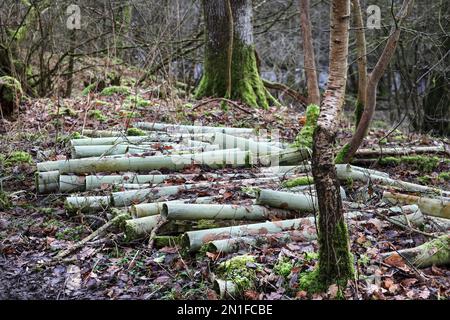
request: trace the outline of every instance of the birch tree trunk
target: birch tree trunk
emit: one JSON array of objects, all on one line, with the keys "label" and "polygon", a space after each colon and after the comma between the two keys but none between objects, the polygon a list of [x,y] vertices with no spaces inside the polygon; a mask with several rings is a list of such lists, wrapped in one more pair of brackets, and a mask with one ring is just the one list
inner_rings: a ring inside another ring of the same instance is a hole
[{"label": "birch tree trunk", "polygon": [[204,62],[204,73],[196,93],[196,98],[207,97],[225,97],[240,101],[252,107],[269,108],[269,99],[273,99],[266,90],[259,75],[253,37],[252,14],[252,0],[203,0],[203,5],[205,20],[205,28],[206,40]]},{"label": "birch tree trunk", "polygon": [[329,285],[334,284],[345,287],[348,280],[353,278],[354,273],[352,256],[349,249],[349,237],[343,213],[342,200],[340,196],[340,188],[334,163],[334,146],[338,125],[338,118],[341,112],[346,88],[347,64],[349,33],[350,0],[333,0],[331,6],[330,61],[328,86],[321,105],[321,110],[314,136],[312,164],[312,171],[318,196],[319,216],[318,226],[319,230],[319,267],[309,275],[314,284],[309,291],[325,291]]}]

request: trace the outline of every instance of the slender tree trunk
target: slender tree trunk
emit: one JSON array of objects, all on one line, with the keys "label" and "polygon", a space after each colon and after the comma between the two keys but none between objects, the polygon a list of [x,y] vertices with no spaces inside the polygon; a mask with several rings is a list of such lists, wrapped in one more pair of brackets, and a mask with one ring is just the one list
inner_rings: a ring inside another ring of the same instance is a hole
[{"label": "slender tree trunk", "polygon": [[[349,237],[343,213],[342,200],[340,194],[340,188],[334,163],[334,146],[338,125],[338,120],[343,104],[346,87],[350,8],[350,0],[333,0],[331,6],[330,60],[328,86],[321,105],[321,110],[314,136],[312,167],[312,171],[317,192],[319,212],[318,226],[319,230],[319,267],[309,276],[314,278],[315,287],[309,287],[310,291],[322,291],[327,289],[329,285],[334,284],[345,286],[348,280],[353,278],[354,273],[352,256],[349,247]],[[301,285],[306,283],[301,278]]]},{"label": "slender tree trunk", "polygon": [[312,144],[313,134],[319,113],[320,97],[320,93],[318,85],[318,81],[315,62],[315,56],[312,38],[312,28],[309,13],[309,0],[300,0],[300,17],[303,40],[304,52],[304,64],[307,82],[308,98],[308,105],[305,113],[306,115],[306,121],[296,138],[294,144],[297,147],[306,147],[311,148]]},{"label": "slender tree trunk", "polygon": [[341,151],[337,158],[339,162],[350,162],[366,136],[376,107],[376,96],[378,84],[382,77],[389,63],[395,52],[400,35],[401,30],[400,27],[401,22],[406,18],[411,4],[414,0],[404,0],[401,8],[395,19],[395,24],[384,49],[376,65],[368,78],[366,86],[365,100],[365,106],[358,126],[349,144],[346,145]]},{"label": "slender tree trunk", "polygon": [[355,33],[356,37],[357,58],[358,72],[358,90],[356,103],[355,108],[355,127],[358,127],[364,108],[365,104],[365,96],[367,77],[367,66],[366,43],[363,18],[362,15],[360,1],[358,0],[352,0],[352,11],[354,19],[354,25],[356,29]]},{"label": "slender tree trunk", "polygon": [[72,93],[74,76],[74,64],[75,66],[74,50],[76,43],[76,30],[70,30],[70,45],[71,47],[69,55],[69,64],[67,74],[68,72],[67,79],[67,83],[66,87],[65,96],[66,98],[70,98]]},{"label": "slender tree trunk", "polygon": [[308,104],[320,105],[320,94],[317,77],[315,61],[315,56],[312,37],[312,30],[309,12],[309,0],[300,0],[300,17],[303,40],[304,54],[304,65],[306,76],[307,81],[308,99]]},{"label": "slender tree trunk", "polygon": [[[259,75],[253,39],[252,12],[252,0],[203,0],[206,40],[204,63],[204,73],[196,92],[196,98],[208,96],[213,97],[225,97],[240,101],[250,106],[267,108],[272,99],[271,95],[267,92]],[[230,10],[233,15],[230,17]]]}]

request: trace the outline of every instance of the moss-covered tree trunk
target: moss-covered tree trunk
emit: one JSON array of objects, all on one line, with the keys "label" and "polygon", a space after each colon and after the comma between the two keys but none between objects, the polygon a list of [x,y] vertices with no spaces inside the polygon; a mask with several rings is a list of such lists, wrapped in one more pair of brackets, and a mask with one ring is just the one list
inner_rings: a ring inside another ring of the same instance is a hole
[{"label": "moss-covered tree trunk", "polygon": [[314,282],[313,287],[308,287],[312,291],[319,291],[326,290],[330,284],[345,286],[348,280],[353,278],[353,260],[349,248],[349,238],[343,213],[342,201],[340,195],[340,188],[334,163],[334,146],[338,125],[338,120],[344,99],[346,86],[349,28],[350,6],[350,0],[333,0],[331,6],[330,63],[329,72],[330,76],[327,89],[321,105],[321,109],[314,135],[312,166],[312,171],[317,192],[319,212],[319,267],[310,276]]},{"label": "moss-covered tree trunk", "polygon": [[240,101],[250,106],[267,108],[272,98],[264,86],[259,74],[258,69],[253,37],[252,14],[252,0],[203,0],[206,41],[204,59],[204,73],[195,94],[197,98],[206,97],[222,97]]}]

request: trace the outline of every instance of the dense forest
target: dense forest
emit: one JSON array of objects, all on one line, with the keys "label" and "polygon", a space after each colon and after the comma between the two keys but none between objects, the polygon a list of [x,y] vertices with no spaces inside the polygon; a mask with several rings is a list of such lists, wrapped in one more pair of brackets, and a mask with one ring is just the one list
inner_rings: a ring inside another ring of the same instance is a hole
[{"label": "dense forest", "polygon": [[64,0],[3,0],[0,4],[0,299],[16,300],[105,299],[172,300],[306,300],[313,299],[380,300],[448,300],[450,293],[450,70],[450,2],[441,0]]}]

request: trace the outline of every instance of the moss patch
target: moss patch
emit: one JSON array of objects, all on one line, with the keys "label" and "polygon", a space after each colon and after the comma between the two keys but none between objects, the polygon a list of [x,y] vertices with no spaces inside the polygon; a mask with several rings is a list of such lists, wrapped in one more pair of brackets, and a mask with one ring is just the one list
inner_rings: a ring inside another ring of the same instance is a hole
[{"label": "moss patch", "polygon": [[355,117],[355,128],[357,128],[359,124],[362,114],[364,110],[364,106],[362,102],[361,101],[357,99],[355,105],[355,113],[354,111]]},{"label": "moss patch", "polygon": [[115,94],[125,95],[129,95],[131,93],[131,89],[129,87],[123,86],[112,86],[104,88],[101,92],[101,95],[106,96],[111,96]]},{"label": "moss patch", "polygon": [[151,101],[144,99],[139,95],[129,95],[125,100],[125,104],[123,104],[127,107],[134,106],[139,107],[141,108],[146,107],[151,105]]},{"label": "moss patch", "polygon": [[288,259],[284,258],[280,260],[274,265],[274,266],[273,270],[275,274],[285,277],[288,277],[290,274],[295,264]]},{"label": "moss patch", "polygon": [[348,152],[350,148],[350,144],[348,142],[338,153],[336,156],[335,161],[336,164],[342,164],[344,163],[344,159],[348,153]]},{"label": "moss patch", "polygon": [[[348,230],[343,218],[341,221],[338,221],[332,234],[327,236],[327,240],[324,236],[319,236],[319,261],[314,271],[305,274],[301,274],[299,280],[300,289],[312,293],[325,292],[331,284],[337,284],[341,290],[346,287],[348,279],[354,279],[354,260],[349,248]],[[330,256],[338,258],[333,259],[329,259]],[[331,243],[330,247],[327,247],[327,243]],[[320,224],[320,215],[319,217],[319,226]]]},{"label": "moss patch", "polygon": [[305,124],[297,136],[293,145],[295,147],[303,147],[312,148],[313,142],[313,136],[316,125],[320,112],[320,107],[314,104],[312,104],[307,107],[306,112],[306,120]]},{"label": "moss patch", "polygon": [[26,152],[22,151],[15,151],[8,156],[3,159],[5,160],[2,161],[5,166],[12,166],[22,164],[32,164],[32,158],[30,154]]},{"label": "moss patch", "polygon": [[308,176],[302,176],[304,177],[299,177],[285,181],[282,185],[287,188],[292,188],[297,186],[301,186],[313,184],[314,183],[313,178],[314,177]]},{"label": "moss patch", "polygon": [[385,157],[379,160],[380,164],[385,165],[396,165],[407,164],[409,168],[413,168],[425,172],[430,172],[437,168],[440,162],[440,158],[436,156],[430,157],[431,156],[415,155],[413,156],[389,157]]},{"label": "moss patch", "polygon": [[83,96],[87,96],[88,94],[96,89],[97,85],[96,83],[91,83],[93,84],[90,84],[83,89],[81,93]]},{"label": "moss patch", "polygon": [[89,117],[90,117],[96,120],[102,122],[104,122],[109,119],[99,110],[92,110],[88,112]]},{"label": "moss patch", "polygon": [[146,136],[147,134],[146,132],[138,128],[128,128],[127,131],[127,135],[130,136]]},{"label": "moss patch", "polygon": [[249,264],[255,265],[255,257],[248,255],[240,255],[232,258],[219,264],[217,268],[216,272],[219,277],[224,280],[231,281],[235,284],[240,291],[243,291],[254,287],[256,279],[256,270],[253,268],[249,268],[248,265]]},{"label": "moss patch", "polygon": [[441,180],[446,181],[450,181],[450,172],[448,171],[446,172],[442,172],[438,175],[438,179]]}]

